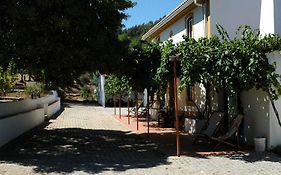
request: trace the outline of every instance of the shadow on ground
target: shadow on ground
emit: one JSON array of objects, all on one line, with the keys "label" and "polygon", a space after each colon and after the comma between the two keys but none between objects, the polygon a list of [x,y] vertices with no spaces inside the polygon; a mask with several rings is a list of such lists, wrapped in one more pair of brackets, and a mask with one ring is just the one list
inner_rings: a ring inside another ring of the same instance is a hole
[{"label": "shadow on ground", "polygon": [[[150,139],[147,139],[147,134],[136,135],[129,132],[110,130],[100,130],[76,128],[66,128],[49,130],[46,128],[40,128],[35,132],[15,142],[0,150],[0,163],[8,163],[34,167],[34,172],[39,174],[50,173],[71,173],[76,171],[80,171],[92,174],[107,171],[121,172],[132,169],[141,168],[152,168],[157,166],[170,164],[168,157],[175,154],[175,133],[157,134],[150,134]],[[204,155],[197,153],[203,151],[210,151],[213,147],[215,143],[203,142],[198,144],[192,144],[192,137],[186,136],[181,136],[181,142],[182,154],[200,159],[209,159],[209,155]],[[262,161],[281,162],[281,158],[272,153],[263,153],[247,152],[245,153],[237,153],[218,155],[234,160],[239,160],[248,163]],[[71,108],[78,105],[66,104],[64,108]],[[217,151],[222,151],[225,149],[229,151],[229,147],[222,147]],[[81,104],[81,106],[92,106],[92,104]]]},{"label": "shadow on ground", "polygon": [[83,171],[89,173],[96,173],[108,170],[115,171],[124,171],[129,169],[142,168],[149,168],[164,164],[168,164],[166,156],[158,151],[156,145],[146,141],[143,139],[127,132],[102,130],[92,130],[76,128],[67,128],[69,129],[41,130],[39,133],[23,143],[15,145],[15,144],[10,145],[3,150],[1,150],[0,157],[0,162],[5,163],[16,163],[25,166],[35,166],[34,171],[38,173],[70,173],[76,171]]},{"label": "shadow on ground", "polygon": [[[224,144],[222,144],[214,150],[213,150],[218,143],[218,142],[210,140],[206,138],[201,138],[196,142],[194,142],[195,136],[184,134],[186,135],[181,135],[180,140],[181,156],[185,156],[197,158],[202,159],[209,159],[209,156],[219,156],[229,158],[227,159],[242,161],[246,163],[250,163],[262,161],[277,162],[281,163],[281,157],[273,153],[269,152],[254,152],[252,147],[246,146],[242,146],[242,149],[235,148]],[[149,136],[149,140],[154,143],[157,143],[159,150],[170,156],[175,155],[176,151],[176,139],[175,133],[150,133]],[[144,134],[139,134],[141,137],[146,138],[148,137],[148,133]]]}]

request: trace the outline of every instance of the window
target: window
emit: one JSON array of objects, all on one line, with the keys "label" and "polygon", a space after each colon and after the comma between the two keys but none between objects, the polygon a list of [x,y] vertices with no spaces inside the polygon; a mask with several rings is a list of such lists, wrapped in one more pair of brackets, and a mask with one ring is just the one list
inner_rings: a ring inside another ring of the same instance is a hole
[{"label": "window", "polygon": [[173,31],[171,29],[169,36],[171,39],[173,36]]},{"label": "window", "polygon": [[193,31],[193,17],[191,16],[192,17],[188,17],[186,20],[186,26],[187,34],[186,32],[187,36],[188,37],[192,37]]}]

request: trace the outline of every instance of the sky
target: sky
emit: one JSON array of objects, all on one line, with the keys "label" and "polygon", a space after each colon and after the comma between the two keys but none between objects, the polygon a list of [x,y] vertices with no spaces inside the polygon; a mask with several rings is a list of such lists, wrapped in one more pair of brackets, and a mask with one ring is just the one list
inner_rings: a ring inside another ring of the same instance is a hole
[{"label": "sky", "polygon": [[150,21],[154,21],[166,15],[176,8],[180,3],[184,1],[185,0],[132,0],[138,4],[134,7],[126,11],[126,12],[129,16],[127,20],[122,22],[125,26],[125,28],[129,28],[135,25],[146,23]]}]

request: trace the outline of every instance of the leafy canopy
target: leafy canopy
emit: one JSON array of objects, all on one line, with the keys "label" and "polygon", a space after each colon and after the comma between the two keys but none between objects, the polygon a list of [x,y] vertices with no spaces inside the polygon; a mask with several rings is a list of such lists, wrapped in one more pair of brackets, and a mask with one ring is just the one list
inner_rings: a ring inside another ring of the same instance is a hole
[{"label": "leafy canopy", "polygon": [[38,79],[45,79],[45,81],[58,85],[64,85],[72,82],[72,79],[87,71],[93,71],[98,70],[105,71],[109,70],[112,65],[119,56],[120,52],[118,37],[118,33],[122,25],[122,20],[127,17],[124,11],[135,4],[129,0],[11,0],[4,0],[0,2],[0,35],[1,39],[0,46],[0,59],[1,63],[8,63],[10,59],[14,58],[19,68],[26,69]]}]

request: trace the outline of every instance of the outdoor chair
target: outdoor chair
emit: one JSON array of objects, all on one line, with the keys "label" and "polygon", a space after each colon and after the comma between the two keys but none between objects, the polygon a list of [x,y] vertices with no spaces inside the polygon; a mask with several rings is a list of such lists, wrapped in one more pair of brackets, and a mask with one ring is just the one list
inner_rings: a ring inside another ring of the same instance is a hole
[{"label": "outdoor chair", "polygon": [[[240,148],[239,145],[239,127],[241,124],[244,117],[243,115],[239,114],[234,120],[231,125],[231,126],[228,131],[228,132],[221,136],[217,137],[211,137],[211,139],[220,142],[212,149],[214,150],[221,144],[223,143],[231,146],[234,147]],[[235,145],[226,141],[228,139],[234,135],[235,133],[236,135],[237,141],[237,145]]]},{"label": "outdoor chair", "polygon": [[138,102],[137,105],[136,105],[133,107],[129,109],[128,113],[130,116],[131,112],[134,116],[138,110],[138,114],[141,114],[143,109],[143,101],[140,102]]},{"label": "outdoor chair", "polygon": [[210,138],[215,134],[219,127],[224,116],[224,112],[222,112],[216,111],[212,113],[207,125],[208,126],[199,133],[194,135],[196,136],[196,137],[194,141],[192,142],[195,143],[200,138]]}]

